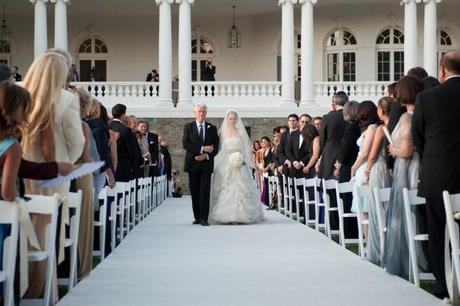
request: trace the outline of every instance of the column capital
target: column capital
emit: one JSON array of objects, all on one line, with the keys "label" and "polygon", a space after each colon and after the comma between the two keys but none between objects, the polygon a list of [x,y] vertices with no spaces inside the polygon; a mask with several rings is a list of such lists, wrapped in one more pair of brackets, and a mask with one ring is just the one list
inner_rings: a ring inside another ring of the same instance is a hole
[{"label": "column capital", "polygon": [[173,4],[174,2],[174,0],[155,0],[155,3],[158,5],[160,5],[164,3],[167,4]]},{"label": "column capital", "polygon": [[442,2],[442,0],[423,0],[423,3],[435,2],[433,3],[438,4]]},{"label": "column capital", "polygon": [[69,0],[49,0],[49,2],[54,3],[61,2],[65,4],[67,4],[71,1]]},{"label": "column capital", "polygon": [[48,0],[31,0],[29,1],[33,4],[36,4],[38,2],[46,3],[50,1]]},{"label": "column capital", "polygon": [[317,3],[319,1],[317,0],[298,0],[298,3],[302,5],[304,4],[311,3],[313,5]]},{"label": "column capital", "polygon": [[285,4],[295,4],[299,1],[297,0],[279,0],[278,3],[279,6],[281,6]]},{"label": "column capital", "polygon": [[412,3],[416,3],[414,4],[420,3],[423,1],[421,0],[401,0],[400,3],[401,6],[406,5]]},{"label": "column capital", "polygon": [[188,3],[190,5],[194,4],[195,0],[175,0],[175,3],[180,4],[184,3]]}]

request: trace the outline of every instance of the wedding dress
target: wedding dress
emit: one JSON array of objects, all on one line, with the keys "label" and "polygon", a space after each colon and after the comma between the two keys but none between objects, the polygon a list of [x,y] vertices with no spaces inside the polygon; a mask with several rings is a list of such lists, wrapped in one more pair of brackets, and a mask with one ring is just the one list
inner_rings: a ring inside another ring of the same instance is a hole
[{"label": "wedding dress", "polygon": [[[228,111],[223,123],[219,131],[219,135],[221,144],[219,153],[216,155],[215,160],[214,172],[211,185],[211,203],[209,221],[215,224],[230,224],[239,223],[244,224],[259,223],[264,219],[263,214],[263,208],[259,198],[259,193],[251,171],[252,154],[250,141],[243,124],[234,111]],[[237,118],[236,124],[229,123],[228,117],[232,115]]]}]

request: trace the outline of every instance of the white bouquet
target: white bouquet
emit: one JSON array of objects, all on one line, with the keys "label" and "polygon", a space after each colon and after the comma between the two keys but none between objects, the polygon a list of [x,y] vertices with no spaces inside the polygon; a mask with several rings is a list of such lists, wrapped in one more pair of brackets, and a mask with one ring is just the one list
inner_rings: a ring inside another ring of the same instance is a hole
[{"label": "white bouquet", "polygon": [[233,169],[234,168],[239,168],[243,166],[244,164],[243,156],[241,152],[234,152],[229,155],[229,167]]}]

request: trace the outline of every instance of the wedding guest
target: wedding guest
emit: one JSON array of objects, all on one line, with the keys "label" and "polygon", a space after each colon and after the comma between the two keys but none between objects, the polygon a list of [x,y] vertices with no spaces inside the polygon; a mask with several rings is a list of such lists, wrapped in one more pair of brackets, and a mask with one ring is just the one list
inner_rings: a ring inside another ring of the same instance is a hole
[{"label": "wedding guest", "polygon": [[[419,155],[415,150],[413,139],[411,133],[411,126],[412,118],[415,107],[414,103],[417,95],[423,90],[422,84],[417,78],[409,76],[405,76],[398,82],[397,91],[397,96],[400,103],[407,108],[407,112],[402,115],[391,135],[392,140],[394,144],[389,146],[389,152],[395,159],[393,171],[393,181],[391,187],[391,193],[386,216],[387,230],[385,242],[384,258],[384,262],[387,272],[397,275],[405,279],[409,279],[409,257],[408,242],[403,201],[403,188],[416,189],[419,175]],[[416,255],[420,267],[425,271],[427,265],[426,258],[419,244],[416,244]],[[417,215],[417,223],[419,226],[425,223]]]},{"label": "wedding guest", "polygon": [[159,138],[158,134],[150,131],[150,127],[148,122],[144,120],[139,120],[137,128],[142,134],[142,139],[144,143],[147,147],[150,155],[151,163],[149,170],[149,175],[153,177],[155,176],[159,176],[160,174],[158,170],[159,148]]},{"label": "wedding guest", "polygon": [[18,66],[14,65],[12,67],[12,75],[15,81],[15,82],[19,82],[22,81],[22,75],[18,73],[19,69]]},{"label": "wedding guest", "polygon": [[141,153],[145,161],[145,163],[143,167],[141,165],[141,170],[142,172],[140,177],[148,177],[149,173],[149,166],[147,166],[151,164],[151,158],[148,147],[147,147],[143,141],[142,133],[140,131],[136,130],[134,133],[138,145]]},{"label": "wedding guest", "polygon": [[[390,186],[390,179],[385,160],[385,148],[383,145],[383,141],[385,138],[384,128],[388,125],[391,106],[394,102],[394,99],[390,97],[384,97],[379,100],[377,112],[382,123],[377,128],[367,162],[367,166],[365,173],[369,186],[373,188],[386,188]],[[367,259],[380,266],[381,262],[380,236],[378,226],[378,219],[375,205],[369,205],[369,227],[367,245]],[[380,212],[383,217],[385,209]]]},{"label": "wedding guest", "polygon": [[9,66],[8,66],[4,64],[0,63],[0,81],[3,82],[14,83],[13,73],[12,72]]},{"label": "wedding guest", "polygon": [[[134,158],[133,162],[134,168],[134,173],[135,177],[133,178],[138,178],[143,177],[144,173],[144,168],[146,164],[150,163],[151,160],[143,156],[142,151],[138,142],[137,137],[135,133],[139,130],[137,130],[137,125],[138,125],[136,116],[132,115],[126,116],[126,120],[125,124],[130,128],[132,133],[131,134],[134,139],[134,147],[132,148],[134,152]],[[159,146],[159,144],[156,145]]]},{"label": "wedding guest", "polygon": [[253,178],[256,180],[258,189],[261,190],[259,183],[259,171],[257,165],[257,153],[261,148],[260,142],[261,141],[257,140],[253,142],[252,151],[252,162],[254,166],[255,167],[252,167]]},{"label": "wedding guest", "polygon": [[116,181],[127,182],[136,177],[135,170],[135,163],[138,159],[134,149],[137,145],[134,137],[130,128],[129,128],[123,123],[126,119],[126,106],[122,104],[116,104],[112,109],[113,119],[108,128],[119,133],[119,137],[117,141],[117,166],[115,176]]},{"label": "wedding guest", "polygon": [[173,187],[173,191],[172,195],[174,198],[178,198],[182,197],[182,191],[180,175],[180,171],[178,170],[174,170],[172,173]]},{"label": "wedding guest", "polygon": [[[396,99],[396,92],[397,82],[394,82],[390,84],[385,88],[385,91],[384,96],[391,97],[395,99]],[[397,102],[396,100],[395,102]]]},{"label": "wedding guest", "polygon": [[316,175],[315,166],[319,158],[320,154],[320,142],[319,133],[317,129],[313,125],[307,124],[301,131],[303,139],[302,148],[306,153],[305,158],[306,162],[303,162],[303,166],[302,170],[304,177],[308,178],[312,178]]},{"label": "wedding guest", "polygon": [[146,82],[159,82],[159,75],[156,69],[152,69],[152,71],[147,74],[146,78]]},{"label": "wedding guest", "polygon": [[273,157],[271,149],[271,142],[269,137],[263,136],[261,139],[261,144],[262,148],[259,151],[262,159],[260,165],[259,163],[260,170],[262,174],[261,181],[261,202],[268,206],[269,205],[268,182],[268,176],[270,172],[270,168]]},{"label": "wedding guest", "polygon": [[431,76],[427,76],[421,80],[423,87],[423,89],[424,91],[429,89],[437,87],[441,84],[437,78]]},{"label": "wedding guest", "polygon": [[[356,160],[351,169],[351,176],[354,177],[354,186],[360,186],[364,185],[368,182],[365,174],[365,170],[367,167],[367,161],[372,145],[379,119],[377,113],[377,108],[373,101],[364,101],[359,104],[357,116],[357,120],[361,131],[361,135],[357,142],[360,149]],[[369,203],[370,199],[363,197],[360,199],[353,198],[351,210],[353,212],[357,212],[357,205],[360,205],[362,214],[361,216],[362,220],[368,219]],[[363,232],[366,242],[367,240],[367,226],[363,226]]]},{"label": "wedding guest", "polygon": [[[113,173],[115,173],[117,168],[118,161],[117,150],[117,140],[119,139],[120,135],[119,133],[113,130],[109,129],[109,144],[110,156],[112,168]],[[100,118],[104,126],[108,128],[111,122],[107,112],[107,109],[101,103],[100,108]]]},{"label": "wedding guest", "polygon": [[80,82],[80,75],[76,68],[76,66],[77,65],[73,64],[71,66],[71,81],[74,82]]},{"label": "wedding guest", "polygon": [[210,58],[208,58],[205,65],[202,70],[201,73],[202,82],[203,81],[215,81],[216,65],[215,67],[212,63],[212,59]]},{"label": "wedding guest", "polygon": [[[343,118],[343,107],[348,101],[348,96],[344,91],[339,91],[334,96],[332,100],[332,108],[333,110],[323,117],[321,130],[320,133],[321,153],[321,157],[318,168],[318,177],[324,179],[334,179],[333,173],[335,169],[334,164],[337,159],[337,155],[340,148],[340,144],[347,126],[347,122]],[[339,220],[338,219],[338,213],[333,211],[329,214],[330,218],[331,229],[334,230],[338,229]],[[331,206],[334,207],[337,205],[335,199],[335,193],[330,194]]]},{"label": "wedding guest", "polygon": [[[94,182],[92,174],[88,174],[76,179],[75,184],[76,190],[82,190],[82,203],[80,213],[79,240],[78,247],[78,257],[79,261],[78,270],[78,276],[80,279],[88,276],[92,269],[92,255],[94,232],[94,196],[93,192]],[[85,142],[82,154],[79,159],[79,162],[86,163],[99,160],[99,156],[97,152],[97,146],[92,135],[90,127],[84,120],[86,116],[88,107],[93,99],[85,86],[78,86],[75,90],[79,98],[82,122],[82,126],[85,138]]]},{"label": "wedding guest", "polygon": [[442,199],[442,191],[447,190],[450,194],[460,193],[460,181],[458,177],[460,166],[458,159],[460,155],[460,135],[458,129],[458,115],[460,111],[460,62],[460,52],[450,52],[443,56],[440,67],[440,78],[442,85],[420,93],[417,98],[412,125],[413,142],[422,156],[422,170],[418,187],[419,196],[426,198],[427,206],[427,225],[429,237],[428,250],[430,266],[436,278],[436,283],[434,287],[434,294],[441,299],[448,296],[446,282],[444,261],[445,227],[446,223],[444,207]]},{"label": "wedding guest", "polygon": [[337,159],[337,153],[340,148],[340,143],[344,135],[347,124],[343,117],[343,108],[348,101],[348,97],[346,93],[342,91],[335,94],[332,100],[332,106],[333,110],[323,117],[320,135],[321,147],[322,156],[318,176],[321,178],[328,179],[333,178],[334,164]]},{"label": "wedding guest", "polygon": [[[55,52],[48,52],[37,57],[31,66],[24,80],[24,88],[31,93],[31,110],[27,119],[28,124],[24,129],[21,143],[25,158],[32,161],[54,161],[75,163],[81,154],[84,142],[84,138],[80,120],[80,111],[78,99],[74,94],[64,89],[69,73],[69,68],[65,57]],[[29,290],[26,296],[30,298],[37,298],[43,293],[46,263],[30,264]],[[57,193],[64,197],[68,194],[70,183],[67,182],[51,188],[37,188],[40,182],[25,180],[26,193],[50,195]],[[45,237],[45,229],[50,220],[48,216],[33,215],[32,217],[40,245],[44,249]],[[64,222],[61,222],[60,235],[60,243],[57,261],[59,264],[64,258],[63,237],[64,229]],[[57,286],[55,286],[55,295],[53,300],[57,301]]]},{"label": "wedding guest", "polygon": [[162,174],[167,176],[167,180],[170,181],[172,177],[172,162],[171,155],[169,149],[168,143],[164,137],[160,136],[159,139],[160,147],[160,151],[163,156],[165,166]]},{"label": "wedding guest", "polygon": [[425,78],[428,77],[428,73],[427,72],[423,67],[418,66],[413,68],[412,68],[407,72],[407,76],[411,76],[416,78],[420,81],[421,81]]},{"label": "wedding guest", "polygon": [[280,143],[278,147],[277,154],[279,161],[278,168],[278,172],[282,174],[288,174],[292,165],[292,164],[287,155],[289,140],[292,134],[301,134],[298,130],[298,123],[299,119],[298,115],[294,114],[290,114],[288,117],[288,129],[286,132],[282,133]]},{"label": "wedding guest", "polygon": [[312,121],[312,117],[308,114],[301,114],[299,118],[299,130],[302,130],[304,126],[311,123]]},{"label": "wedding guest", "polygon": [[358,138],[361,136],[361,130],[357,122],[357,118],[359,103],[355,101],[350,101],[343,107],[343,118],[348,123],[345,129],[344,135],[341,141],[335,165],[334,177],[338,178],[339,182],[348,182],[351,178],[351,168],[357,157],[359,150],[357,143]]},{"label": "wedding guest", "polygon": [[317,117],[313,118],[313,124],[317,129],[320,133],[321,129],[322,123],[322,117]]},{"label": "wedding guest", "polygon": [[[407,111],[406,107],[400,104],[398,100],[396,89],[398,83],[396,82],[387,86],[387,96],[394,98],[393,103],[391,104],[389,121],[387,127],[390,135],[394,129],[399,121],[401,115]],[[385,157],[388,169],[391,173],[393,168],[394,163],[394,159],[389,153],[388,149],[389,143],[388,139],[384,138],[383,145],[385,148]]]},{"label": "wedding guest", "polygon": [[101,118],[101,104],[97,99],[93,99],[91,104],[88,106],[86,123],[87,122],[90,128],[96,143],[96,145],[101,161],[104,161],[104,166],[100,169],[100,173],[107,177],[107,183],[112,189],[115,185],[115,180],[113,172],[112,160],[110,155],[110,142],[109,144],[110,134],[108,128]]}]

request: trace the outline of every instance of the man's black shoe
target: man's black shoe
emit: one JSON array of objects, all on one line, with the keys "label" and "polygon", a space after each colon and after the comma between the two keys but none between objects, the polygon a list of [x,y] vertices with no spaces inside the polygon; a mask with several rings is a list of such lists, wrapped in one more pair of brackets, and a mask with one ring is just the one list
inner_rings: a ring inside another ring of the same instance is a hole
[{"label": "man's black shoe", "polygon": [[197,220],[194,220],[193,223],[194,225],[199,224],[201,223]]},{"label": "man's black shoe", "polygon": [[203,220],[201,222],[202,227],[203,226],[209,226],[209,223],[207,221]]}]

